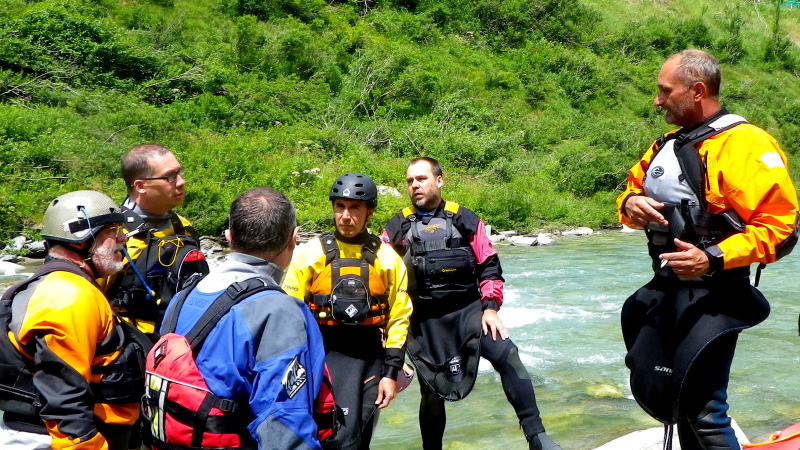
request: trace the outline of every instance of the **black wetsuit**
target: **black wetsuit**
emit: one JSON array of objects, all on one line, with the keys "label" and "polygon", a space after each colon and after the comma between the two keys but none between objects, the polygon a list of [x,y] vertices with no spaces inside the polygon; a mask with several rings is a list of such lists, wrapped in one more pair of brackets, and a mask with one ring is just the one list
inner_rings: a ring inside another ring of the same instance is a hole
[{"label": "black wetsuit", "polygon": [[[445,401],[442,396],[454,401],[465,397],[471,389],[477,370],[478,357],[486,358],[500,375],[506,397],[514,408],[527,439],[544,431],[530,376],[520,359],[517,346],[509,339],[493,340],[491,334],[484,336],[480,329],[480,317],[485,309],[498,309],[503,299],[484,298],[479,287],[482,281],[489,280],[497,284],[503,281],[499,259],[493,250],[478,257],[470,250],[475,261],[475,268],[471,288],[464,288],[465,283],[456,283],[438,288],[432,293],[426,293],[424,276],[407,253],[411,253],[409,239],[412,223],[429,224],[432,219],[442,219],[447,215],[444,201],[430,214],[418,214],[412,219],[408,208],[394,217],[386,226],[383,236],[404,259],[409,266],[409,273],[415,272],[417,289],[408,288],[415,306],[409,331],[408,349],[416,366],[422,394],[419,413],[419,420],[424,450],[440,450],[446,422]],[[454,230],[451,241],[452,247],[491,247],[479,217],[466,208],[458,207],[458,212],[451,215],[451,224]],[[454,354],[466,355],[469,360],[459,359],[461,366],[452,383],[445,380],[446,376],[436,377],[441,383],[426,381],[423,373],[431,364],[421,364],[420,355],[425,355],[435,365],[447,366]],[[464,348],[470,340],[481,343],[472,353]],[[450,392],[436,392],[430,385],[452,388]],[[421,346],[419,355],[413,349],[414,340]],[[443,229],[447,227],[434,225],[430,228]],[[482,241],[475,245],[470,245],[476,241]]]}]

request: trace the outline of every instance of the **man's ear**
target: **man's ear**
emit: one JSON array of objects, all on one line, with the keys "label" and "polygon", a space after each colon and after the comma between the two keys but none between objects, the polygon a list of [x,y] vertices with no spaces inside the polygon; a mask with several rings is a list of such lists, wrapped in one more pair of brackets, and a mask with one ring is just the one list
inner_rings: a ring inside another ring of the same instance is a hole
[{"label": "man's ear", "polygon": [[225,229],[224,234],[224,236],[226,240],[230,245],[232,241],[232,237],[230,229]]},{"label": "man's ear", "polygon": [[143,193],[147,190],[144,187],[144,181],[142,180],[134,180],[132,190],[138,193]]},{"label": "man's ear", "polygon": [[369,209],[366,217],[365,224],[369,222],[372,218],[375,212],[375,209]]},{"label": "man's ear", "polygon": [[706,85],[700,81],[696,81],[693,86],[694,92],[693,101],[699,101],[710,96],[708,94],[708,89]]},{"label": "man's ear", "polygon": [[299,227],[295,225],[294,231],[293,229],[292,235],[287,246],[287,249],[292,251],[296,248],[298,236],[299,234]]},{"label": "man's ear", "polygon": [[443,183],[443,178],[442,176],[438,176],[436,180],[437,186],[440,190],[443,186],[444,182]]}]

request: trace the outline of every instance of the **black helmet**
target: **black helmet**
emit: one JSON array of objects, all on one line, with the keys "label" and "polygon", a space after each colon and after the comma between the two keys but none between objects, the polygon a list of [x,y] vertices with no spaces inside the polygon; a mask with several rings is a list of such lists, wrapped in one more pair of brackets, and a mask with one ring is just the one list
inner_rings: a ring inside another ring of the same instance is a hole
[{"label": "black helmet", "polygon": [[373,180],[367,175],[359,173],[347,173],[336,179],[331,188],[329,198],[332,202],[336,198],[365,201],[368,207],[373,209],[377,207],[378,203],[378,194],[377,187]]}]

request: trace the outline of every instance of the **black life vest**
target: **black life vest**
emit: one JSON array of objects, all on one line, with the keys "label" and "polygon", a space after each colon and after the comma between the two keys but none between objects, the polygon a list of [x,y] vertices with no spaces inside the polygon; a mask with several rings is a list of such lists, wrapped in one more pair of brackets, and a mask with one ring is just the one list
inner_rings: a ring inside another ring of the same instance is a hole
[{"label": "black life vest", "polygon": [[312,281],[310,309],[320,325],[357,325],[382,327],[387,324],[389,315],[388,295],[385,285],[375,267],[376,254],[381,244],[381,239],[367,232],[366,240],[362,247],[362,259],[341,258],[338,244],[333,234],[325,234],[319,238],[325,252],[326,260],[325,269]]},{"label": "black life vest", "polygon": [[[81,276],[97,287],[96,283],[87,273],[71,262],[55,259],[48,262],[38,269],[33,276],[14,285],[5,292],[0,301],[0,410],[29,417],[37,417],[42,404],[38,392],[33,383],[34,361],[25,357],[13,347],[8,336],[12,310],[12,303],[16,294],[25,289],[32,283],[52,272],[60,271],[72,273]],[[144,392],[145,355],[153,345],[146,336],[130,324],[114,315],[116,325],[111,333],[96,349],[96,355],[110,354],[122,349],[120,356],[111,364],[107,366],[90,368],[93,374],[103,374],[101,381],[89,383],[96,403],[121,404],[138,402]],[[35,354],[32,342],[26,350],[29,354]]]},{"label": "black life vest", "polygon": [[408,207],[403,210],[403,215],[410,223],[410,228],[405,237],[406,253],[404,258],[411,263],[414,270],[414,288],[409,287],[409,291],[416,291],[416,300],[429,301],[457,301],[465,303],[480,299],[481,294],[477,283],[476,270],[476,256],[468,239],[463,237],[457,227],[453,227],[453,219],[459,212],[460,206],[452,202],[445,202],[443,213],[444,217],[432,217],[419,220],[413,207]]},{"label": "black life vest", "polygon": [[[134,267],[129,267],[120,280],[107,294],[113,307],[123,316],[131,318],[155,322],[155,329],[158,330],[163,314],[170,299],[196,274],[203,276],[208,274],[209,268],[205,257],[199,248],[199,241],[192,226],[185,226],[175,212],[169,213],[174,235],[159,237],[155,235],[159,230],[155,229],[139,215],[123,205],[122,209],[126,219],[125,225],[130,239],[139,239],[145,243],[145,248],[135,261]],[[141,276],[146,280],[147,286],[142,282]]]}]

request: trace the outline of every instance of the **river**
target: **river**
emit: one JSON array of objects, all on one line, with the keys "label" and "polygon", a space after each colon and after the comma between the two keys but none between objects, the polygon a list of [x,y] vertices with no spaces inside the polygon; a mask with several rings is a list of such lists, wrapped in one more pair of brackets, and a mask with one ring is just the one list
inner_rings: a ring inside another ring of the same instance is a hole
[{"label": "river", "polygon": [[[567,450],[589,450],[630,432],[661,425],[641,410],[631,396],[619,323],[619,311],[624,300],[651,277],[643,234],[609,230],[600,235],[557,238],[557,245],[538,247],[497,246],[506,279],[506,299],[500,315],[506,324],[535,383],[537,399],[549,434]],[[733,367],[729,392],[732,416],[752,441],[762,441],[768,434],[800,420],[800,406],[796,392],[799,381],[800,357],[797,318],[800,311],[795,293],[800,265],[800,250],[763,271],[760,288],[772,304],[772,314],[764,323],[741,334]],[[444,449],[449,450],[526,450],[527,446],[512,409],[505,399],[499,378],[486,361],[481,362],[481,372],[474,390],[464,401],[448,404],[448,420]],[[421,446],[417,422],[418,388],[415,382],[383,412],[372,445],[373,450],[419,450]],[[0,288],[11,281],[0,279]]]}]

